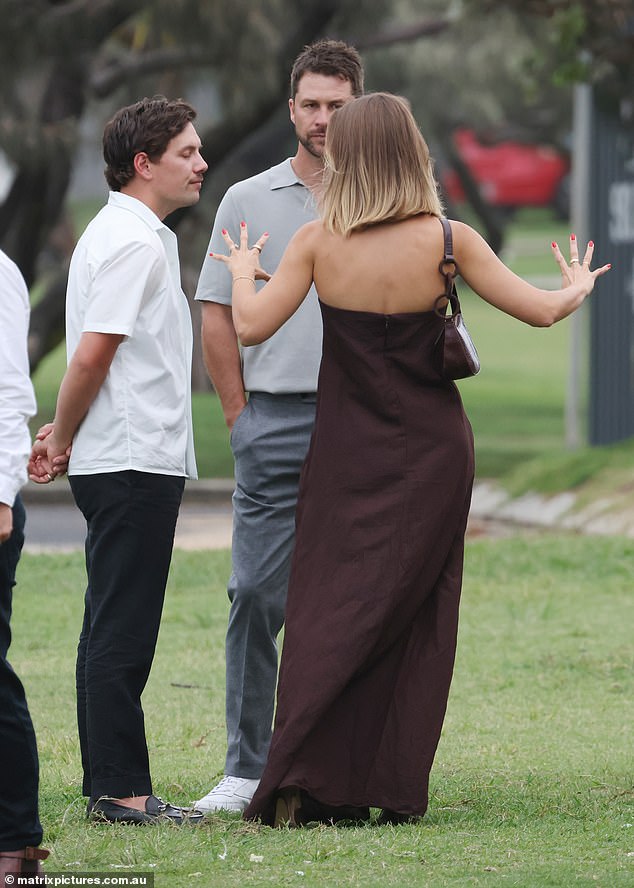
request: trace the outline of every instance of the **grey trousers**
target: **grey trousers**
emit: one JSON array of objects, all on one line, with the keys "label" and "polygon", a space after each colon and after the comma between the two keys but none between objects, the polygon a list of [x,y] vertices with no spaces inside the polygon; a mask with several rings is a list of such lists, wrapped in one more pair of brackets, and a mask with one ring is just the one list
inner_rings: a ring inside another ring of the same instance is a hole
[{"label": "grey trousers", "polygon": [[288,579],[294,540],[296,503],[300,471],[307,452],[315,414],[315,395],[289,394],[276,395],[254,392],[233,427],[231,441],[235,462],[236,487],[233,498],[232,572],[228,587],[231,604],[226,641],[226,716],[228,741],[225,774],[258,780],[264,768],[271,737],[278,663],[277,637],[283,625]]}]

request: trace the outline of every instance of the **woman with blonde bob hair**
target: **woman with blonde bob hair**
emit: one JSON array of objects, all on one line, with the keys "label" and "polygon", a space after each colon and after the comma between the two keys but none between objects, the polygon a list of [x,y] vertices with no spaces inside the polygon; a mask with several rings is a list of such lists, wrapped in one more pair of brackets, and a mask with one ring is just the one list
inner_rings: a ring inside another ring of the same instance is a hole
[{"label": "woman with blonde bob hair", "polygon": [[[325,228],[333,233],[345,235],[376,223],[401,220],[424,212],[440,217],[442,210],[428,148],[405,99],[387,94],[368,94],[361,102],[351,103],[345,115],[338,115],[328,136],[324,190],[320,214]],[[374,115],[374,126],[369,128],[366,121],[367,115]]]},{"label": "woman with blonde bob hair", "polygon": [[[441,209],[427,148],[405,99],[378,92],[354,99],[332,114],[326,137],[327,168],[322,197],[322,218],[301,228],[292,239],[274,276],[256,293],[255,280],[270,278],[259,262],[266,233],[251,248],[244,222],[237,243],[226,233],[229,255],[212,257],[225,263],[233,279],[233,318],[239,338],[246,347],[272,336],[300,305],[314,280],[319,295],[324,331],[315,427],[301,482],[274,732],[265,772],[244,817],[275,825],[370,820],[370,807],[380,808],[379,822],[397,823],[422,816],[427,808],[429,775],[444,718],[455,654],[465,532],[474,471],[472,434],[455,382],[445,378],[438,355],[445,321],[434,309],[445,286],[439,266],[445,252]],[[472,227],[453,221],[453,255],[464,280],[487,302],[527,324],[547,327],[577,309],[609,265],[590,270],[594,246],[590,241],[581,262],[576,237],[570,234],[568,263],[555,243],[551,247],[562,274],[562,288],[552,291],[536,288],[510,272]]]}]

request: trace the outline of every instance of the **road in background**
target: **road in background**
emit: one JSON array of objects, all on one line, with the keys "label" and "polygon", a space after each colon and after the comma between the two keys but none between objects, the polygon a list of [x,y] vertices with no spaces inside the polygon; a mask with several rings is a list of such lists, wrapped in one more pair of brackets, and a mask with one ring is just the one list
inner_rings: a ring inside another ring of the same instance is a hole
[{"label": "road in background", "polygon": [[[59,479],[50,485],[40,486],[30,483],[21,491],[27,513],[25,552],[38,553],[47,552],[56,553],[83,549],[85,537],[85,523],[82,515],[75,505],[66,479]],[[234,482],[221,480],[187,483],[176,529],[175,546],[182,549],[219,549],[230,548],[232,520],[231,496]]]},{"label": "road in background", "polygon": [[[30,483],[22,490],[27,516],[25,551],[32,553],[56,553],[83,549],[85,536],[85,522],[75,504],[66,478],[61,478],[51,484],[40,486]],[[187,482],[176,529],[175,547],[186,550],[207,549],[227,549],[231,547],[233,479],[216,479]],[[520,503],[516,509],[509,507],[500,491],[484,483],[475,487],[467,533],[470,538],[508,536],[539,525],[555,526],[557,522],[557,512],[549,516],[548,510],[541,501],[529,505]]]}]

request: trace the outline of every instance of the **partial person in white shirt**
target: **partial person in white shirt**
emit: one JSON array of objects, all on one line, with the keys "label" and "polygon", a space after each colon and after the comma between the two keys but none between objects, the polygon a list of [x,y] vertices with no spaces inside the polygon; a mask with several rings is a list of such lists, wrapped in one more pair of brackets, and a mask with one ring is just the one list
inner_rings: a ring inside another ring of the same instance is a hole
[{"label": "partial person in white shirt", "polygon": [[39,861],[48,857],[48,851],[40,848],[42,829],[38,813],[38,792],[39,770],[36,740],[23,686],[7,659],[11,638],[10,619],[17,566],[24,541],[25,512],[19,492],[27,479],[26,465],[30,448],[28,421],[35,413],[36,405],[29,373],[27,342],[29,319],[29,299],[26,284],[17,266],[0,250],[0,763],[0,882],[4,884],[4,876],[10,873],[37,873],[40,869]]},{"label": "partial person in white shirt", "polygon": [[105,127],[103,142],[106,178],[111,191],[107,205],[94,218],[78,242],[70,265],[66,314],[68,368],[60,386],[54,422],[48,436],[34,444],[30,465],[31,479],[47,484],[64,470],[66,450],[72,446],[68,472],[72,493],[87,522],[86,558],[88,581],[76,673],[78,722],[83,771],[83,792],[88,798],[88,816],[95,820],[129,823],[200,821],[201,813],[166,803],[153,794],[141,699],[154,655],[173,546],[175,527],[186,477],[196,478],[191,411],[192,326],[188,305],[181,287],[176,236],[162,221],[173,210],[197,203],[206,166],[193,122],[196,114],[190,104],[158,96],[121,109]]}]

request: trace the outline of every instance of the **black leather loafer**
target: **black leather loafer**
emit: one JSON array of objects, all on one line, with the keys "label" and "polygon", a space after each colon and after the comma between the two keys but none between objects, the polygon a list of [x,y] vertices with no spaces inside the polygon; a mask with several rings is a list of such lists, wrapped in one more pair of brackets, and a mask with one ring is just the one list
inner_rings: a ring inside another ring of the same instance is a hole
[{"label": "black leather loafer", "polygon": [[88,818],[100,822],[138,824],[144,824],[162,822],[169,822],[177,824],[195,824],[201,822],[204,817],[203,813],[194,808],[184,808],[172,805],[151,794],[145,802],[145,811],[122,805],[112,799],[105,797],[90,801],[88,805]]}]

